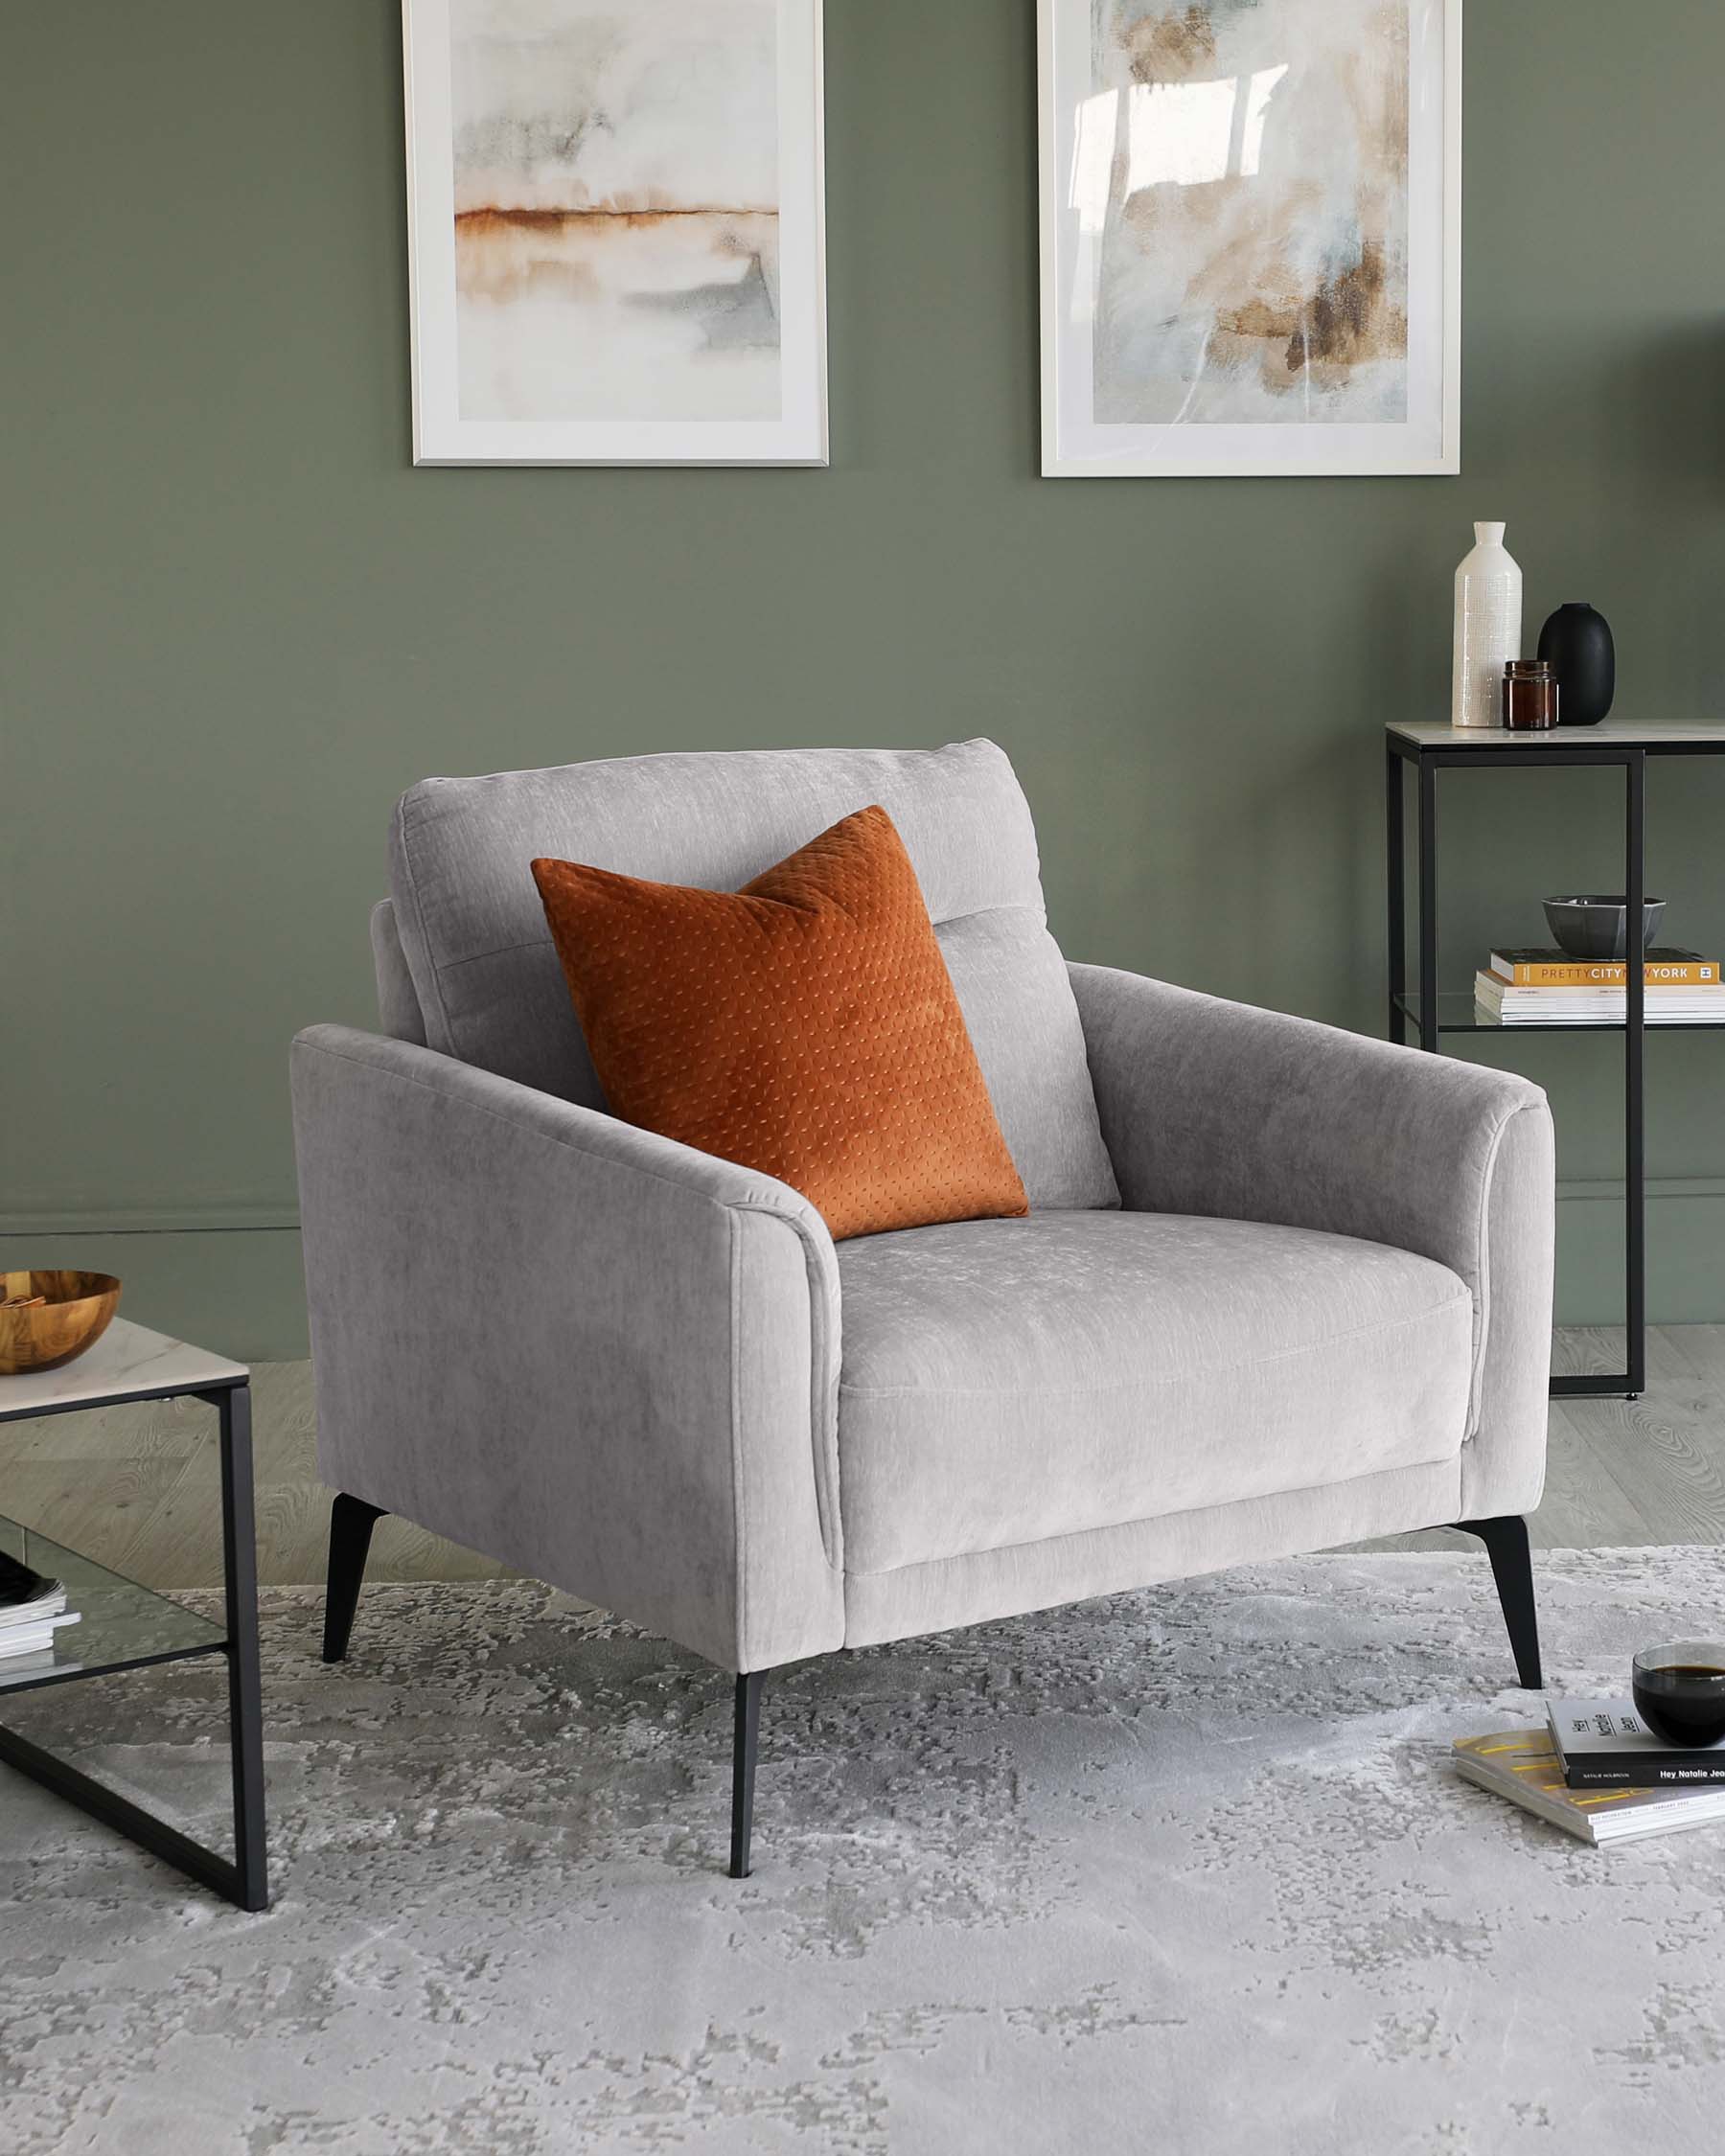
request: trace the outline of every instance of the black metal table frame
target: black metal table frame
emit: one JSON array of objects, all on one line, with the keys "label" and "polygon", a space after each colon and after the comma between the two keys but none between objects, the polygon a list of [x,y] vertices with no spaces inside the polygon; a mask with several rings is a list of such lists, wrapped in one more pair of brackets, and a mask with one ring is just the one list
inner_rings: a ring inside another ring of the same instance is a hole
[{"label": "black metal table frame", "polygon": [[[225,1626],[222,1639],[124,1662],[116,1672],[218,1652],[227,1660],[235,1858],[223,1857],[11,1729],[0,1724],[0,1758],[247,1912],[267,1908],[267,1885],[249,1385],[241,1377],[210,1386],[181,1386],[128,1391],[0,1412],[0,1424],[135,1400],[196,1398],[218,1410]],[[88,1670],[58,1676],[52,1672],[9,1690],[27,1691],[103,1673]]]},{"label": "black metal table frame", "polygon": [[[1688,745],[1623,746],[1551,741],[1523,748],[1418,743],[1392,732],[1386,736],[1388,845],[1389,1020],[1391,1040],[1406,1044],[1408,1020],[1413,1017],[1422,1049],[1441,1053],[1438,996],[1437,777],[1438,769],[1616,768],[1624,775],[1624,881],[1630,941],[1627,970],[1624,1033],[1625,1286],[1626,1367],[1622,1372],[1552,1375],[1550,1388],[1553,1398],[1621,1394],[1636,1399],[1645,1386],[1644,974],[1644,944],[1645,764],[1649,754],[1708,752]],[[1417,780],[1417,995],[1410,999],[1407,983],[1406,848],[1403,768],[1413,763]]]}]

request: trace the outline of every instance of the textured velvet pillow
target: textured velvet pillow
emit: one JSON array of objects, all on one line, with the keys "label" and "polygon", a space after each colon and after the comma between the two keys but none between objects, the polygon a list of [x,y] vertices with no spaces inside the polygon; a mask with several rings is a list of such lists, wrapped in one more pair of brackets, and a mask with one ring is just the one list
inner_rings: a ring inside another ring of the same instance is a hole
[{"label": "textured velvet pillow", "polygon": [[1025,1192],[1001,1135],[911,862],[888,813],[875,805],[846,817],[734,894],[670,885],[545,858],[531,864],[589,1052],[611,1112],[624,1120],[774,1176],[804,1193],[839,1238],[948,1221],[1025,1214]]}]

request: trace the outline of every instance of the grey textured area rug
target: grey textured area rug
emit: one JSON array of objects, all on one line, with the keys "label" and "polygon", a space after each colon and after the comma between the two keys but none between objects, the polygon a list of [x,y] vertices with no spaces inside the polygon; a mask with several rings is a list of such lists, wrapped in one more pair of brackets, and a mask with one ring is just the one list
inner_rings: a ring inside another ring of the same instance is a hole
[{"label": "grey textured area rug", "polygon": [[[9,2156],[258,2156],[268,2149],[530,2156],[561,2150],[1084,2151],[1428,2151],[1717,2146],[1725,2106],[1725,1829],[1597,1853],[1452,1777],[1451,1737],[1538,1716],[1518,1691],[1483,1558],[1426,1553],[1305,1559],[797,1667],[768,1691],[752,1880],[723,1876],[730,1684],[679,1652],[529,1585],[372,1589],[345,1668],[320,1666],[315,1594],[264,1598],[274,1909],[244,1917],[0,1768],[0,2139]],[[215,1667],[191,1663],[9,1702],[14,1722],[213,1835],[227,1802]],[[1567,1691],[1619,1690],[1635,1646],[1720,1625],[1725,1559],[1709,1549],[1644,1549],[1539,1559],[1550,1678]]]}]

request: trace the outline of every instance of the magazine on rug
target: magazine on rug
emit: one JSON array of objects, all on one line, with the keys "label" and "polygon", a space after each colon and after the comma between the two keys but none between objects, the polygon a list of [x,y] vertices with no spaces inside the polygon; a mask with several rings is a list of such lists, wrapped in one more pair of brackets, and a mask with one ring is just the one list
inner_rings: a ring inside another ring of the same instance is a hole
[{"label": "magazine on rug", "polygon": [[1549,1730],[1519,1728],[1456,1740],[1452,1755],[1456,1769],[1469,1781],[1518,1805],[1598,1848],[1659,1834],[1725,1822],[1725,1787],[1679,1790],[1668,1788],[1603,1788],[1573,1790],[1565,1782],[1561,1759]]}]

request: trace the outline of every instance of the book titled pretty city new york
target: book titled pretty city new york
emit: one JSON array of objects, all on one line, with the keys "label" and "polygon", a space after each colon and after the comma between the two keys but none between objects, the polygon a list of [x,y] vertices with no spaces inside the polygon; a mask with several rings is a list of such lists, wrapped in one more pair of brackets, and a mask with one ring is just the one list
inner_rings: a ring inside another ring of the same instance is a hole
[{"label": "book titled pretty city new york", "polygon": [[1551,1701],[1547,1707],[1553,1743],[1562,1761],[1566,1785],[1571,1788],[1725,1786],[1725,1742],[1707,1748],[1686,1748],[1668,1744],[1643,1723],[1629,1701]]},{"label": "book titled pretty city new york", "polygon": [[[1623,989],[1628,970],[1622,961],[1578,959],[1553,947],[1495,949],[1490,955],[1490,972],[1510,987],[1594,989]],[[1657,946],[1644,952],[1644,982],[1647,987],[1715,986],[1721,983],[1721,963],[1690,950]]]}]

